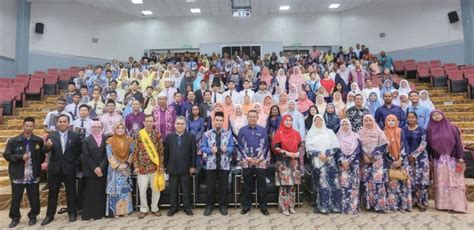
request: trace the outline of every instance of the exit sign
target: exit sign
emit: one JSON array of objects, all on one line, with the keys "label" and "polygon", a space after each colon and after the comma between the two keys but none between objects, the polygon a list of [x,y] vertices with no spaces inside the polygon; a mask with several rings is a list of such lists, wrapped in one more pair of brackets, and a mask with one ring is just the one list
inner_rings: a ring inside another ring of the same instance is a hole
[{"label": "exit sign", "polygon": [[290,46],[297,47],[301,46],[301,43],[297,42],[295,42],[290,44],[292,45]]},{"label": "exit sign", "polygon": [[181,48],[184,49],[188,49],[192,48],[192,45],[188,44],[184,45],[182,45]]}]

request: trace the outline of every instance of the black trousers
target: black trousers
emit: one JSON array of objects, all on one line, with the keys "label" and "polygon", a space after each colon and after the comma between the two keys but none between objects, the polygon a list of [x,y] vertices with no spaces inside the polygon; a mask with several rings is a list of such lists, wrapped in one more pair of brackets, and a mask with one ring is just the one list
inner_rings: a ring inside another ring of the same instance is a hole
[{"label": "black trousers", "polygon": [[190,183],[190,176],[187,172],[186,174],[170,174],[169,176],[170,190],[170,201],[171,209],[178,209],[179,205],[178,198],[179,194],[178,187],[180,184],[183,200],[183,209],[186,210],[191,209],[191,204]]},{"label": "black trousers", "polygon": [[23,196],[24,191],[26,187],[28,200],[30,205],[30,210],[28,214],[28,218],[35,218],[40,212],[40,206],[39,187],[39,183],[25,184],[19,184],[11,183],[12,191],[11,205],[9,215],[10,219],[20,219],[21,217],[20,211],[20,207]]},{"label": "black trousers", "polygon": [[215,202],[214,198],[216,183],[218,183],[219,189],[219,206],[225,208],[227,208],[228,204],[228,178],[230,171],[231,170],[206,170],[206,184],[207,192],[206,207],[209,208],[213,207]]},{"label": "black trousers", "polygon": [[65,182],[64,183],[66,191],[67,205],[68,215],[77,215],[76,179],[76,175],[72,174],[68,175],[63,173],[62,170],[58,174],[54,175],[48,174],[48,184],[49,188],[48,197],[48,203],[46,216],[50,217],[54,217],[57,209],[58,197],[61,183]]},{"label": "black trousers", "polygon": [[254,190],[255,180],[255,176],[257,181],[257,195],[260,209],[267,208],[267,200],[266,173],[266,169],[256,168],[243,168],[243,182],[244,180],[242,195],[242,207],[245,209],[251,208],[252,204],[252,193]]}]

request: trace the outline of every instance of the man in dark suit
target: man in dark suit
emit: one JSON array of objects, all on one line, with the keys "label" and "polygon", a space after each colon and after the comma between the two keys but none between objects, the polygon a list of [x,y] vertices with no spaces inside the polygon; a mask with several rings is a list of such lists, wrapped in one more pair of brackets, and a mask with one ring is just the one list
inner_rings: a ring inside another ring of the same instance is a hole
[{"label": "man in dark suit", "polygon": [[206,80],[201,80],[200,84],[201,88],[200,89],[195,91],[195,100],[197,104],[202,104],[200,103],[204,102],[204,94],[207,89],[207,84]]},{"label": "man in dark suit", "polygon": [[41,164],[45,158],[45,154],[43,150],[43,140],[32,133],[35,127],[35,120],[31,117],[26,117],[23,122],[23,133],[15,137],[9,139],[3,155],[5,159],[9,162],[8,169],[11,182],[12,192],[11,206],[9,216],[12,220],[9,226],[11,228],[16,227],[19,222],[21,215],[19,210],[25,188],[26,188],[29,203],[31,208],[28,214],[30,227],[36,223],[36,217],[40,212],[39,183],[41,168]]},{"label": "man in dark suit", "polygon": [[58,131],[50,133],[44,147],[46,152],[50,151],[48,165],[48,184],[49,188],[48,199],[48,204],[46,216],[41,225],[46,225],[53,221],[56,212],[58,199],[59,189],[62,182],[65,184],[67,200],[67,208],[70,222],[74,222],[77,218],[76,193],[76,182],[75,182],[78,165],[82,150],[80,135],[77,133],[68,129],[70,124],[69,117],[65,115],[58,115],[57,124]]},{"label": "man in dark suit", "polygon": [[175,122],[175,133],[170,133],[166,138],[164,149],[164,166],[166,171],[169,175],[170,193],[170,199],[171,207],[167,214],[169,216],[173,216],[178,210],[179,203],[178,202],[178,182],[181,186],[181,190],[183,195],[183,210],[188,215],[193,215],[191,208],[190,183],[190,175],[194,174],[196,170],[196,153],[197,149],[194,135],[186,131],[186,119],[180,115]]}]

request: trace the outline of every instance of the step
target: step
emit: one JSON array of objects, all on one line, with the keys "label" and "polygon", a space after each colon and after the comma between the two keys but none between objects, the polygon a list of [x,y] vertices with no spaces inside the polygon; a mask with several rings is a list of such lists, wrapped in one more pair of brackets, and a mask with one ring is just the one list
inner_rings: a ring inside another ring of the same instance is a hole
[{"label": "step", "polygon": [[466,111],[474,111],[474,103],[464,103],[462,104],[444,105],[436,105],[436,108],[446,112],[449,111],[459,111],[457,112]]},{"label": "step", "polygon": [[0,177],[7,176],[8,176],[8,166],[4,165],[2,166],[0,166]]},{"label": "step", "polygon": [[0,188],[2,187],[9,186],[10,184],[10,177],[9,179],[8,175],[6,176],[0,176]]}]

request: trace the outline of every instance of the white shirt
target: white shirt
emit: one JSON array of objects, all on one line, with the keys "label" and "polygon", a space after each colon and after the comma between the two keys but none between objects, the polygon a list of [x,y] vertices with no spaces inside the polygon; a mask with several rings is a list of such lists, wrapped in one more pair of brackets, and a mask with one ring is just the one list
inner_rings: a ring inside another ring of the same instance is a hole
[{"label": "white shirt", "polygon": [[[72,126],[73,124],[73,130],[76,132],[81,133],[81,130],[84,129],[85,131],[85,137],[89,136],[91,133],[91,124],[92,120],[88,117],[83,119],[81,118],[79,118],[73,121]],[[80,122],[83,120],[84,120],[84,122]],[[82,124],[82,128],[81,126]]]},{"label": "white shirt", "polygon": [[232,96],[231,97],[233,104],[236,104],[241,101],[240,95],[239,92],[238,93],[235,89],[233,90],[228,90],[222,94],[222,96],[225,102],[225,98],[228,96]]},{"label": "white shirt", "polygon": [[57,131],[56,130],[57,117],[62,114],[66,115],[69,117],[69,121],[72,122],[73,120],[72,116],[67,112],[64,109],[61,113],[56,110],[48,113],[43,123],[44,126],[47,126],[47,128],[53,131]]},{"label": "white shirt", "polygon": [[74,116],[73,119],[77,119],[79,116],[79,108],[81,105],[81,103],[76,104],[72,103],[73,104],[70,104],[65,107],[65,111],[69,113],[73,116]]},{"label": "white shirt", "polygon": [[212,92],[211,99],[212,104],[218,103],[222,103],[223,101],[223,97],[221,93],[217,92],[210,91]]},{"label": "white shirt", "polygon": [[250,89],[245,90],[244,88],[243,90],[239,92],[240,100],[238,103],[239,104],[243,104],[245,94],[246,96],[247,94],[250,98],[250,101],[253,101],[254,91]]}]

